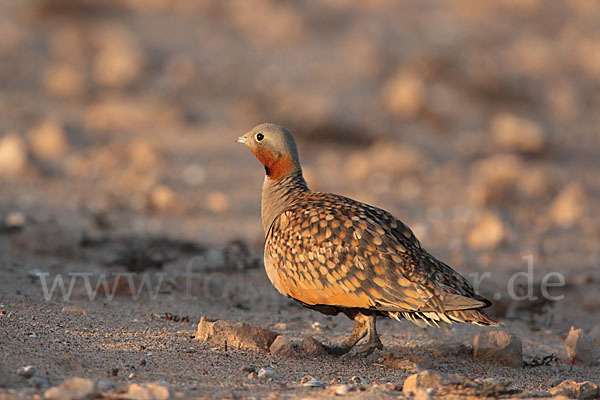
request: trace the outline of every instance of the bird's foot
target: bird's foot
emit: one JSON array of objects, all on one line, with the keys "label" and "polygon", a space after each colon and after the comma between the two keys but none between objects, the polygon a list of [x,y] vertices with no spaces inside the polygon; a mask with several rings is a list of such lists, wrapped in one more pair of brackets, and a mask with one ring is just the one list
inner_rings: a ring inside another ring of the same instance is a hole
[{"label": "bird's foot", "polygon": [[383,349],[383,345],[381,341],[378,337],[376,337],[371,339],[363,345],[357,348],[356,353],[356,355],[364,356],[365,357],[371,354],[377,349],[381,350]]}]

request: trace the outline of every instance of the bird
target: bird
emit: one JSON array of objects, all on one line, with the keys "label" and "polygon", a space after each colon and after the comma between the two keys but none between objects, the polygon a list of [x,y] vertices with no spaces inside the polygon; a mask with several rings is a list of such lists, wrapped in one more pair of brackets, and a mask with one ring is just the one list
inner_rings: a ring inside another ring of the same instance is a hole
[{"label": "bird", "polygon": [[406,319],[422,327],[449,324],[460,322],[492,327],[498,324],[481,310],[491,305],[490,301],[477,294],[469,282],[460,274],[425,250],[410,228],[387,211],[340,195],[309,190],[303,175],[296,143],[292,133],[284,127],[273,123],[262,123],[238,138],[237,142],[245,144],[265,168],[265,176],[262,189],[261,216],[265,233],[264,264],[268,278],[277,291],[307,307],[327,315],[344,314],[356,323],[350,335],[337,345],[322,344],[328,353],[336,355],[346,354],[366,337],[355,353],[366,355],[384,348],[376,327],[376,317],[388,317],[398,320]]}]

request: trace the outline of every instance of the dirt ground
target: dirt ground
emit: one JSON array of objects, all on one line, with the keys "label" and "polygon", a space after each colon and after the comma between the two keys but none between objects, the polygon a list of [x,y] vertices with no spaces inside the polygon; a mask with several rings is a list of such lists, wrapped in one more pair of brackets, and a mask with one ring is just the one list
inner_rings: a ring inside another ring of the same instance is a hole
[{"label": "dirt ground", "polygon": [[[482,394],[454,393],[454,397],[541,397],[564,379],[600,384],[600,366],[572,361],[564,343],[571,327],[579,328],[600,348],[600,48],[600,4],[593,1],[412,1],[322,2],[151,0],[29,0],[0,2],[0,384],[0,398],[38,398],[70,376],[109,381],[122,393],[134,383],[162,382],[173,397],[242,398],[331,398],[339,385],[349,384],[348,398],[403,398],[402,385],[409,375],[425,369],[458,375],[477,383],[492,378],[507,391]],[[426,249],[475,282],[481,294],[495,301],[488,313],[505,324],[501,328],[521,338],[524,361],[517,367],[473,360],[473,339],[483,328],[464,325],[423,329],[404,321],[379,320],[378,326],[385,349],[367,357],[283,356],[195,341],[199,317],[237,321],[286,334],[295,341],[310,336],[327,343],[339,342],[353,328],[346,316],[328,317],[303,308],[275,292],[262,267],[263,232],[259,214],[263,168],[235,139],[261,121],[280,123],[296,134],[307,181],[312,189],[342,194],[387,209],[412,227]],[[29,364],[37,370],[30,379],[18,371]],[[303,386],[306,375],[319,380],[319,387]],[[543,293],[543,281],[556,284]],[[260,368],[273,372],[258,378]]]}]

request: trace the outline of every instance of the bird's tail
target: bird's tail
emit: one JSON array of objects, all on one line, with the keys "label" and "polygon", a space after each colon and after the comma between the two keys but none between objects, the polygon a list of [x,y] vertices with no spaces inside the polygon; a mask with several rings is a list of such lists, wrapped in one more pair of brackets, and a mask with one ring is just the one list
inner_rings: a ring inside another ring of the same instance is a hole
[{"label": "bird's tail", "polygon": [[388,312],[388,315],[393,318],[399,320],[405,318],[421,327],[432,326],[438,327],[442,324],[463,323],[468,323],[483,326],[497,326],[501,324],[487,316],[484,312],[478,309],[470,309],[466,310],[457,310],[447,311],[443,313],[433,312]]}]

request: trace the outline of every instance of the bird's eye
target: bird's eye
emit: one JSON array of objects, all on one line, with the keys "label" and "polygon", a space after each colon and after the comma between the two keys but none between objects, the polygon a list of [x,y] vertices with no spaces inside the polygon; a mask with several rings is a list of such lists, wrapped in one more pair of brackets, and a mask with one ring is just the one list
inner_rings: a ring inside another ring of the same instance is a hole
[{"label": "bird's eye", "polygon": [[263,140],[264,138],[264,134],[262,132],[258,132],[255,136],[257,141],[259,142]]}]

